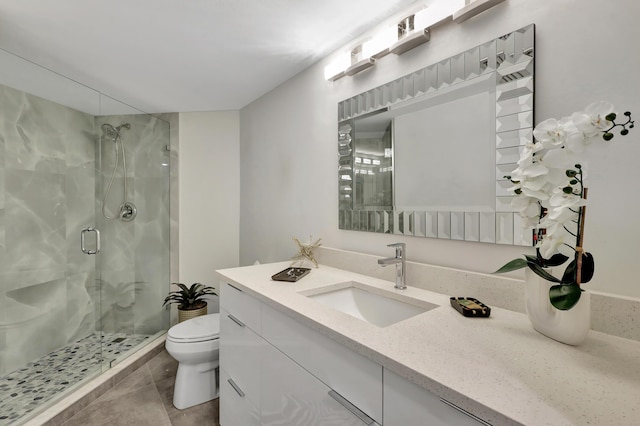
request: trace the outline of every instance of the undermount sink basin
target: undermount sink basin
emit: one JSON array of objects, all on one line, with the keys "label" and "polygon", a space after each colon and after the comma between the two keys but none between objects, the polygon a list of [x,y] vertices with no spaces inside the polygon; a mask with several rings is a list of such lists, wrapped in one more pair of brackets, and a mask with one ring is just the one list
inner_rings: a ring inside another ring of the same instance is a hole
[{"label": "undermount sink basin", "polygon": [[327,306],[379,327],[386,327],[438,307],[438,305],[418,300],[413,304],[368,291],[353,285],[348,285],[347,287],[322,293],[306,296]]}]

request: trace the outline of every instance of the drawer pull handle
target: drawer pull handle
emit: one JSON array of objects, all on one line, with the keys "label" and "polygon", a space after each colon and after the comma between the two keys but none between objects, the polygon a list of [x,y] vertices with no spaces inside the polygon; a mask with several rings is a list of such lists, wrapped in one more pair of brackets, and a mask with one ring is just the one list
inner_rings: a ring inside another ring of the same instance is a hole
[{"label": "drawer pull handle", "polygon": [[449,406],[475,420],[483,425],[488,426],[492,426],[491,424],[478,417],[458,406],[440,397],[440,401]]},{"label": "drawer pull handle", "polygon": [[242,292],[242,290],[228,283],[227,284],[228,286],[240,292]]},{"label": "drawer pull handle", "polygon": [[374,420],[367,415],[350,402],[333,390],[329,390],[328,395],[331,397],[366,424],[369,425],[373,424]]},{"label": "drawer pull handle", "polygon": [[233,316],[234,315],[228,314],[228,318],[232,320],[234,322],[241,327],[245,327],[245,324],[241,321]]},{"label": "drawer pull handle", "polygon": [[237,392],[240,397],[244,397],[245,395],[245,394],[240,388],[232,379],[229,379],[227,380],[231,387]]}]

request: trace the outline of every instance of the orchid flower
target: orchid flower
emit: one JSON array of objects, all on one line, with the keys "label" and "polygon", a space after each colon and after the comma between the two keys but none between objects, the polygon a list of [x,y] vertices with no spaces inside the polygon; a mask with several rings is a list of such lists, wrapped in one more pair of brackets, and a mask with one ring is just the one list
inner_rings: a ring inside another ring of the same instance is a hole
[{"label": "orchid flower", "polygon": [[[582,166],[581,156],[590,142],[600,136],[607,142],[614,137],[612,130],[621,127],[620,134],[625,136],[634,125],[630,112],[624,112],[627,122],[617,123],[612,103],[602,101],[589,104],[584,110],[558,120],[550,118],[539,123],[533,130],[534,141],[521,147],[517,168],[508,177],[514,185],[509,189],[517,195],[512,199],[513,210],[519,214],[525,227],[537,229],[537,257],[527,256],[523,259],[514,259],[496,272],[507,272],[527,266],[540,276],[558,284],[551,287],[550,299],[555,307],[565,310],[573,307],[580,297],[580,284],[588,282],[593,275],[594,265],[593,256],[582,250],[586,189],[583,184],[586,174]],[[554,277],[543,269],[549,266],[558,266],[573,257],[561,279]]]}]

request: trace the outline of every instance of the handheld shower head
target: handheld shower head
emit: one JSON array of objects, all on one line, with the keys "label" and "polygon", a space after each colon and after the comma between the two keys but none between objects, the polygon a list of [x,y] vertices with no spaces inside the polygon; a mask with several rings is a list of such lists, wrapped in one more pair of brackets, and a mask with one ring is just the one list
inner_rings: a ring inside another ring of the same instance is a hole
[{"label": "handheld shower head", "polygon": [[103,131],[103,136],[104,136],[114,141],[119,137],[119,128],[114,128],[111,124],[105,123],[101,126],[102,133]]},{"label": "handheld shower head", "polygon": [[130,123],[124,123],[116,127],[108,123],[105,123],[100,126],[104,136],[114,141],[120,136],[120,130],[123,128],[128,129],[132,128]]}]

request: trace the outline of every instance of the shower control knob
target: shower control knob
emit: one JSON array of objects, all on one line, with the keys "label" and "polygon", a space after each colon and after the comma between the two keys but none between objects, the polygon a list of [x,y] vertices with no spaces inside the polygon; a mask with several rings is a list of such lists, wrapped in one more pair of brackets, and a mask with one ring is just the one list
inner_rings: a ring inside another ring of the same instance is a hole
[{"label": "shower control knob", "polygon": [[119,218],[121,221],[128,222],[132,221],[136,216],[137,214],[137,209],[134,204],[130,202],[126,202],[121,206],[120,211]]}]

